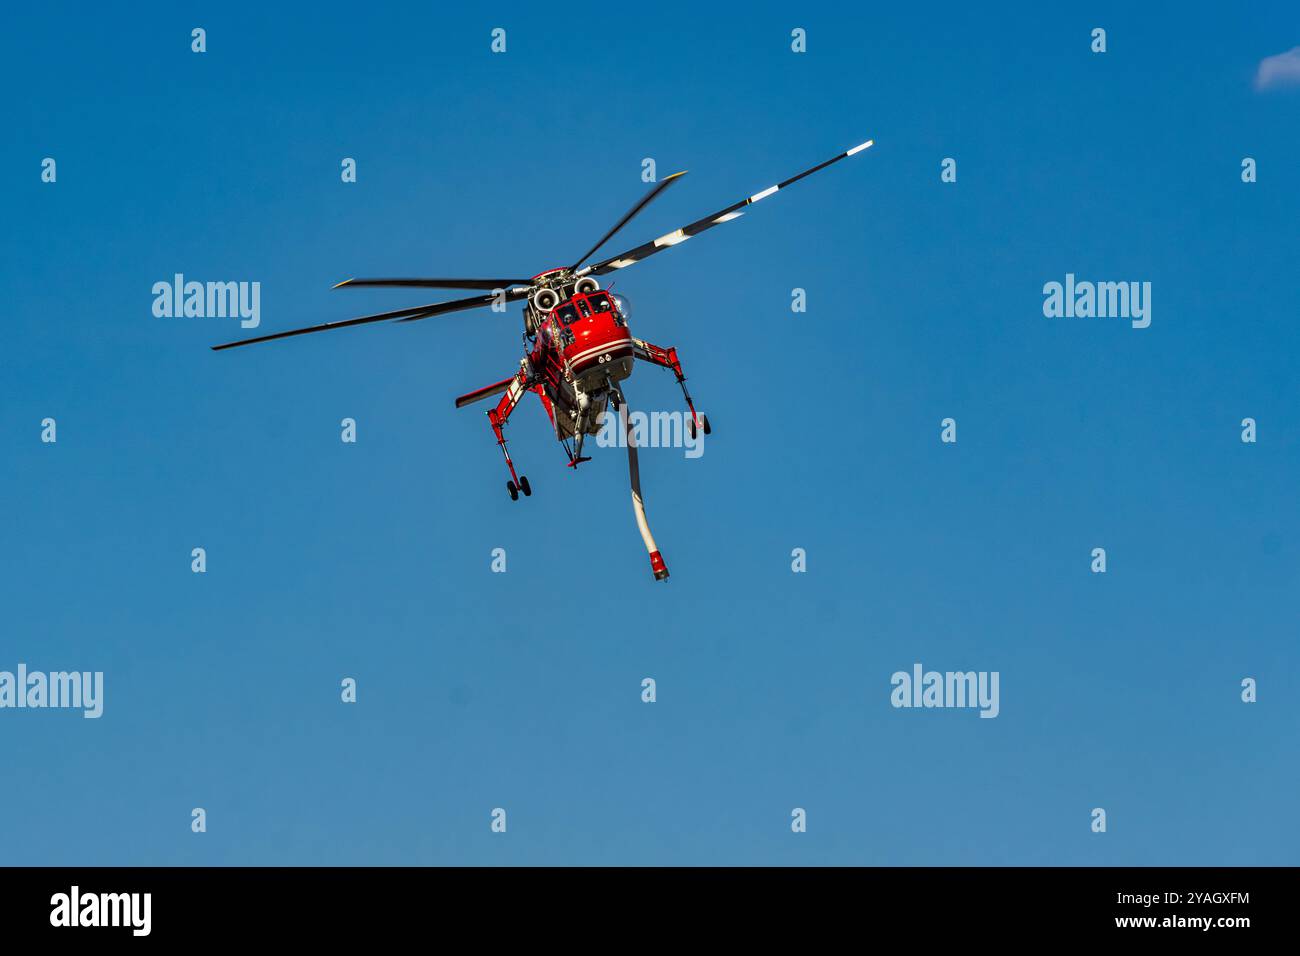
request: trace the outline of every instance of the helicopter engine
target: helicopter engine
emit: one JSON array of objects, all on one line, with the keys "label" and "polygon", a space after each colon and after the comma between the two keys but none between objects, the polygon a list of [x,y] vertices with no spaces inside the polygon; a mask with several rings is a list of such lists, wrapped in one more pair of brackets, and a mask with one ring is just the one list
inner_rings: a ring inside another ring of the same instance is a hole
[{"label": "helicopter engine", "polygon": [[560,293],[555,289],[546,287],[539,290],[532,295],[525,310],[525,331],[530,338],[534,336],[547,315],[562,302]]}]

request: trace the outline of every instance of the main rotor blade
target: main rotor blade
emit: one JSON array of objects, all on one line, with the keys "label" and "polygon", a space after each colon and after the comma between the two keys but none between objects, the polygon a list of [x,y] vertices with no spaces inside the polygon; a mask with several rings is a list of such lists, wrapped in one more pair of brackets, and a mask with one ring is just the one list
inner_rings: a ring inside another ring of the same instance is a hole
[{"label": "main rotor blade", "polygon": [[578,276],[590,274],[603,275],[638,262],[664,249],[682,242],[716,225],[738,218],[743,214],[740,210],[769,196],[790,185],[843,159],[854,155],[873,145],[874,141],[870,140],[794,176],[681,228],[628,251],[587,267],[577,272]]},{"label": "main rotor blade", "polygon": [[[426,318],[447,313],[490,305],[497,300],[497,295],[489,294],[410,308],[275,333],[268,335],[212,346],[213,351],[248,345],[305,334],[394,319],[408,321]],[[527,293],[511,294],[508,290],[506,299],[518,298]]]},{"label": "main rotor blade", "polygon": [[349,278],[337,284],[332,288],[357,287],[406,287],[452,289],[474,289],[491,290],[529,284],[530,280],[524,279],[476,279],[462,278],[458,279],[424,278],[389,278],[377,279]]},{"label": "main rotor blade", "polygon": [[660,181],[609,230],[600,240],[571,266],[570,270],[575,270],[580,266],[611,238],[632,220],[636,215],[687,171],[683,171],[673,174]]}]

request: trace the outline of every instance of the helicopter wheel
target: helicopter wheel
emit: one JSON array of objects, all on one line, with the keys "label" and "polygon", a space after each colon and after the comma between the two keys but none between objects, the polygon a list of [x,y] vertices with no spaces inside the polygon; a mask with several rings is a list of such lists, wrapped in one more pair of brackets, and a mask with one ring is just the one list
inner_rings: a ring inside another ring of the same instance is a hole
[{"label": "helicopter wheel", "polygon": [[[688,420],[687,427],[692,440],[696,439],[698,432],[696,422],[694,417]],[[711,434],[711,425],[707,415],[701,415],[700,418],[702,422],[703,433],[707,435]]]},{"label": "helicopter wheel", "polygon": [[518,490],[513,480],[508,480],[506,484],[508,492],[512,500],[518,500]]},{"label": "helicopter wheel", "polygon": [[526,476],[520,476],[519,483],[519,490],[521,490],[526,497],[532,495],[531,487]]}]

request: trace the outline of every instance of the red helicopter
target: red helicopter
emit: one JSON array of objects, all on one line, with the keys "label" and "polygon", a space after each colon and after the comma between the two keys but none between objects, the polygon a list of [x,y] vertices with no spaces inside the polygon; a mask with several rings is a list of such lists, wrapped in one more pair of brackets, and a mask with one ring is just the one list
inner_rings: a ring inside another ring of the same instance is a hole
[{"label": "red helicopter", "polygon": [[[626,299],[603,290],[595,277],[615,272],[689,239],[714,226],[741,217],[741,210],[816,172],[874,145],[870,140],[794,176],[654,240],[591,265],[583,264],[684,173],[676,173],[660,181],[584,254],[570,266],[549,269],[529,279],[406,278],[345,280],[334,288],[391,287],[488,290],[486,294],[290,330],[213,346],[216,351],[304,334],[390,320],[407,322],[483,306],[502,312],[508,302],[526,300],[523,308],[525,352],[518,371],[508,378],[456,398],[457,408],[501,394],[498,404],[486,413],[511,475],[506,488],[512,500],[533,493],[527,477],[518,474],[507,449],[503,429],[520,400],[531,390],[537,394],[573,467],[591,459],[582,455],[585,436],[598,433],[611,403],[616,411],[626,406],[620,383],[631,375],[636,359],[673,371],[691,415],[686,425],[692,436],[712,433],[708,417],[696,412],[675,347],[664,348],[631,336]],[[634,510],[656,579],[665,580],[669,574],[647,526],[640,491],[635,442],[630,424],[626,423]]]}]

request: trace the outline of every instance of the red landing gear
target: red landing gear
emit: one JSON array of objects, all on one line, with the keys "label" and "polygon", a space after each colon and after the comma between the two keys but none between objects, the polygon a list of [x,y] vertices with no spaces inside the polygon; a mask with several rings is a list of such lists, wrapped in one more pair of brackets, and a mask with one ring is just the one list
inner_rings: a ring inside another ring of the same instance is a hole
[{"label": "red landing gear", "polygon": [[506,484],[507,490],[512,500],[518,500],[521,490],[525,497],[531,496],[532,491],[527,478],[517,474],[506,446],[503,428],[521,398],[531,386],[526,372],[526,363],[521,363],[521,369],[507,387],[497,407],[488,411],[488,417],[512,478]]},{"label": "red landing gear", "polygon": [[698,430],[702,428],[704,435],[711,434],[711,427],[707,417],[699,414],[685,385],[686,380],[675,348],[663,348],[642,340],[633,338],[635,357],[672,371],[682,389],[683,395],[691,416],[687,426],[693,440],[697,435]]},{"label": "red landing gear", "polygon": [[532,491],[530,485],[526,476],[520,476],[518,485],[512,480],[507,481],[507,489],[512,500],[518,500],[519,494],[521,490],[525,497],[531,496]]}]

